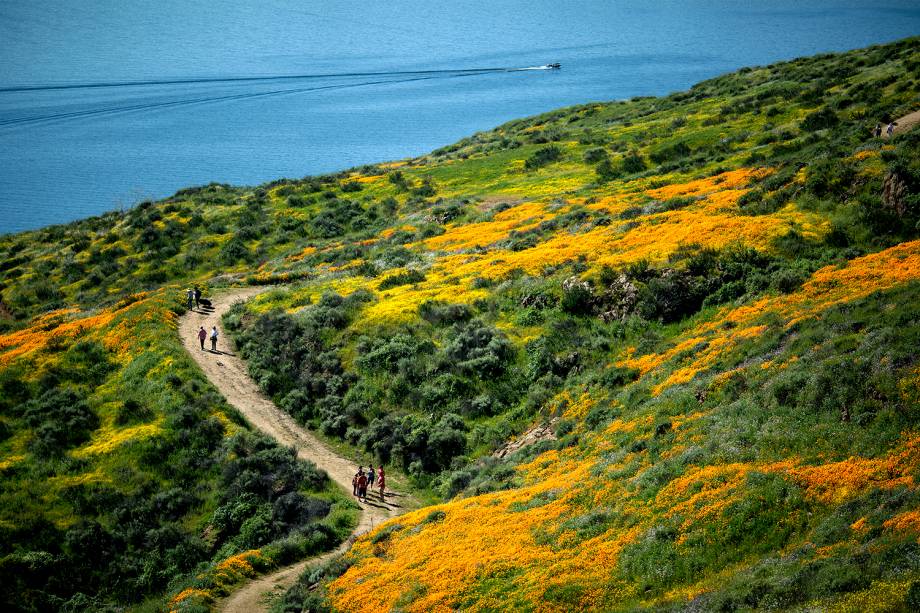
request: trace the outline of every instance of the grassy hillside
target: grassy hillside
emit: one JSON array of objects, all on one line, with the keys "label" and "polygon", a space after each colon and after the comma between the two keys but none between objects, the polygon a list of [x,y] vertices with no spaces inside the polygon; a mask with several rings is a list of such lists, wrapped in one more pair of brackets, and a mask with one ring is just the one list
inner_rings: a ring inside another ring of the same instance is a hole
[{"label": "grassy hillside", "polygon": [[[920,109],[920,38],[895,44],[742,70],[670,96],[573,107],[507,124],[416,159],[247,189],[211,184],[118,214],[1,238],[0,375],[0,580],[7,603],[26,609],[129,603],[183,593],[172,605],[192,609],[221,591],[228,558],[252,548],[246,572],[330,546],[352,525],[352,511],[319,476],[247,430],[192,366],[173,332],[184,283],[276,285],[226,318],[258,383],[291,415],[343,447],[402,472],[438,504],[404,516],[359,541],[345,560],[311,573],[277,605],[295,611],[306,603],[346,610],[473,608],[723,610],[758,608],[903,609],[920,606],[920,440],[917,427],[920,387],[920,129],[875,140],[874,124]],[[275,498],[279,487],[303,505],[326,513],[286,514]],[[535,443],[505,447],[527,430],[543,425]]]},{"label": "grassy hillside", "polygon": [[109,308],[87,313],[75,308],[51,310],[2,338],[0,397],[2,453],[0,491],[0,594],[7,610],[100,610],[115,604],[137,604],[148,597],[175,592],[194,586],[183,598],[208,599],[250,574],[339,543],[353,527],[355,508],[321,473],[266,437],[251,433],[238,415],[216,393],[176,340],[175,319],[180,308],[174,289],[127,296]]}]

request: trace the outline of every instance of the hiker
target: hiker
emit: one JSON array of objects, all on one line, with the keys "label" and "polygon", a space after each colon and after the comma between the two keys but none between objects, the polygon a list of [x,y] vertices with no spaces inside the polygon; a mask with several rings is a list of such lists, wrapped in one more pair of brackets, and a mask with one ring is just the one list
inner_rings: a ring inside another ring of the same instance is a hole
[{"label": "hiker", "polygon": [[205,349],[204,345],[207,337],[207,333],[204,327],[201,325],[197,335],[201,346],[201,350]]},{"label": "hiker", "polygon": [[377,482],[379,490],[380,498],[381,502],[385,501],[384,500],[385,480],[384,470],[382,466],[378,469]]},{"label": "hiker", "polygon": [[362,502],[366,502],[367,490],[367,476],[362,472],[360,472],[357,481],[358,497]]},{"label": "hiker", "polygon": [[200,308],[200,301],[202,294],[202,293],[198,286],[194,286],[194,297],[196,308]]},{"label": "hiker", "polygon": [[877,122],[874,132],[874,136],[877,138],[880,138],[882,133],[882,126],[881,122]]},{"label": "hiker", "polygon": [[211,349],[213,352],[217,352],[216,345],[217,345],[218,333],[216,326],[213,326],[210,334],[211,344]]},{"label": "hiker", "polygon": [[359,466],[359,469],[353,477],[352,483],[353,485],[353,495],[357,497],[358,495],[358,477],[363,474],[363,466]]},{"label": "hiker", "polygon": [[375,472],[373,466],[374,465],[370,465],[367,474],[368,482],[368,486],[372,488],[374,484],[375,480]]},{"label": "hiker", "polygon": [[188,289],[187,292],[187,304],[188,310],[192,310],[193,306],[193,304],[194,294],[192,289]]},{"label": "hiker", "polygon": [[892,137],[895,125],[896,125],[895,122],[890,122],[887,127],[886,133],[889,138]]}]

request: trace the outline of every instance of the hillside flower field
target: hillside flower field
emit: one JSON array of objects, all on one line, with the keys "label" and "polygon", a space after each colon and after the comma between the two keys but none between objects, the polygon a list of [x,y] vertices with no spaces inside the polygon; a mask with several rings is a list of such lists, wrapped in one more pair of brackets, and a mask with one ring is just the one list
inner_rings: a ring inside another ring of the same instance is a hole
[{"label": "hillside flower field", "polygon": [[309,569],[270,605],[275,611],[633,611],[910,611],[920,604],[920,129],[874,138],[871,128],[920,109],[920,38],[892,44],[744,69],[667,96],[576,106],[508,123],[416,158],[252,187],[210,184],[123,212],[0,238],[0,596],[7,610],[207,611],[247,579],[337,547],[355,527],[358,509],[322,472],[248,426],[186,354],[176,331],[186,288],[196,284],[216,300],[227,287],[260,286],[253,298],[230,307],[222,322],[258,386],[280,409],[359,465],[379,465],[426,504],[361,535],[345,555]]}]

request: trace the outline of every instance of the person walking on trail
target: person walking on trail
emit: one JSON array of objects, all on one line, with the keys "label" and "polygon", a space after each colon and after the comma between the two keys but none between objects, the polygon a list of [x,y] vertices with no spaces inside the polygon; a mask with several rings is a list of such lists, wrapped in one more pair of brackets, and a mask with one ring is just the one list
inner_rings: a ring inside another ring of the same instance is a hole
[{"label": "person walking on trail", "polygon": [[358,495],[358,477],[363,474],[363,466],[359,466],[358,470],[353,477],[352,483],[353,485],[353,494],[356,498]]},{"label": "person walking on trail", "polygon": [[373,488],[375,480],[375,472],[373,466],[374,465],[370,465],[367,474],[368,482],[368,486]]},{"label": "person walking on trail", "polygon": [[887,127],[887,128],[886,132],[888,137],[891,138],[893,134],[895,125],[896,125],[895,122],[890,122]]},{"label": "person walking on trail", "polygon": [[211,350],[215,353],[217,351],[216,347],[218,338],[218,332],[216,326],[213,326],[210,334],[211,346]]},{"label": "person walking on trail", "polygon": [[363,472],[359,474],[357,481],[358,491],[358,497],[361,502],[366,502],[367,492],[367,477]]},{"label": "person walking on trail", "polygon": [[193,292],[196,308],[200,308],[200,301],[202,294],[202,293],[198,286],[194,286],[194,292]]},{"label": "person walking on trail", "polygon": [[882,134],[882,126],[881,122],[877,122],[874,132],[874,135],[876,138],[880,138]]},{"label": "person walking on trail", "polygon": [[205,341],[207,337],[207,333],[204,327],[202,325],[198,332],[197,336],[200,343],[202,352],[205,348]]},{"label": "person walking on trail", "polygon": [[378,470],[377,479],[377,483],[379,490],[380,498],[381,502],[384,502],[385,480],[384,470],[382,466]]},{"label": "person walking on trail", "polygon": [[192,310],[193,306],[194,296],[193,290],[192,289],[188,289],[186,294],[187,300],[187,304],[188,310]]}]

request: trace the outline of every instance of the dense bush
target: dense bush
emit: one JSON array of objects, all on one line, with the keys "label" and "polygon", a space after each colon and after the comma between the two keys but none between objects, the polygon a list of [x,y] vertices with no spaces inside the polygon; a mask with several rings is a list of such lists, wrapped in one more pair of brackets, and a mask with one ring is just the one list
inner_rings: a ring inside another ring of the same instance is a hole
[{"label": "dense bush", "polygon": [[542,167],[559,160],[562,155],[562,151],[557,145],[549,145],[549,146],[538,149],[529,157],[525,161],[524,166],[526,170],[535,170]]},{"label": "dense bush", "polygon": [[447,304],[431,301],[426,301],[419,306],[419,314],[423,319],[436,326],[453,324],[467,321],[472,318],[472,311],[468,306],[459,304]]},{"label": "dense bush", "polygon": [[803,130],[813,131],[831,128],[835,126],[839,123],[839,119],[835,112],[829,108],[825,107],[807,115],[803,120],[801,126]]},{"label": "dense bush", "polygon": [[380,291],[403,285],[414,284],[423,282],[426,278],[424,273],[414,268],[388,276],[379,283],[378,288]]},{"label": "dense bush", "polygon": [[64,451],[89,439],[91,431],[99,426],[99,418],[89,407],[84,399],[73,390],[56,388],[47,391],[24,406],[22,416],[26,424],[35,430],[32,447],[36,454],[42,457],[61,455]]},{"label": "dense bush", "polygon": [[583,157],[586,164],[596,164],[604,160],[609,160],[609,155],[605,149],[601,147],[596,147],[587,150]]},{"label": "dense bush", "polygon": [[650,153],[649,158],[657,164],[662,164],[669,161],[678,160],[687,157],[692,154],[692,150],[685,142],[679,142],[659,149]]},{"label": "dense bush", "polygon": [[479,322],[474,321],[466,324],[456,324],[453,337],[444,349],[444,357],[446,365],[461,372],[489,376],[497,376],[502,374],[513,358],[514,352],[512,345],[504,336]]},{"label": "dense bush", "polygon": [[647,166],[643,156],[637,151],[633,150],[623,156],[620,162],[620,167],[625,174],[631,174],[643,171]]}]

